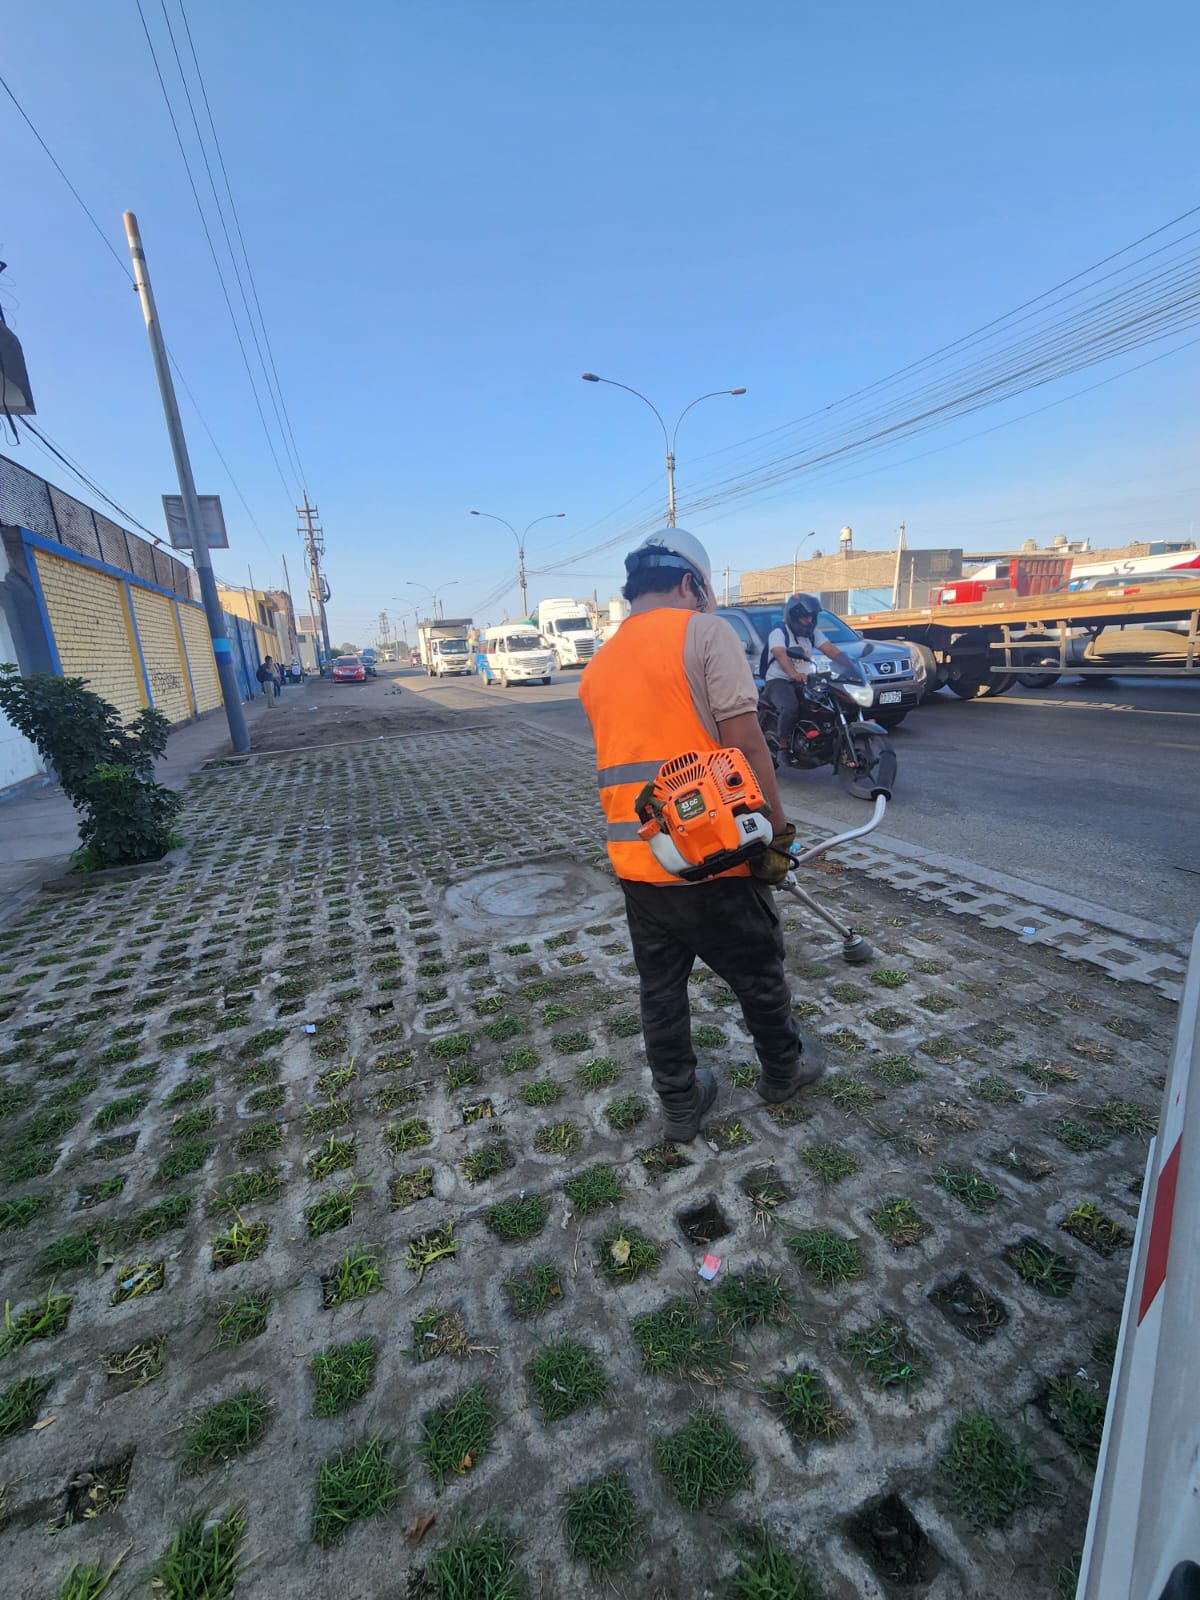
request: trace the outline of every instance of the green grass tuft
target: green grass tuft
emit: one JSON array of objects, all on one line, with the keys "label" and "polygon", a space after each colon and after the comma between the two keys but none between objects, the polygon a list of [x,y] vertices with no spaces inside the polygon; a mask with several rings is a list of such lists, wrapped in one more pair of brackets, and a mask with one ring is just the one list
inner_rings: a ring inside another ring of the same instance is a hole
[{"label": "green grass tuft", "polygon": [[848,1431],[851,1425],[848,1417],[836,1407],[823,1378],[816,1370],[800,1367],[766,1388],[767,1399],[795,1441],[800,1444],[836,1437]]},{"label": "green grass tuft", "polygon": [[622,1186],[613,1168],[603,1165],[595,1165],[581,1171],[563,1184],[563,1190],[577,1216],[587,1216],[609,1205],[618,1203],[622,1197]]},{"label": "green grass tuft", "polygon": [[258,1170],[248,1170],[232,1175],[213,1199],[212,1210],[239,1210],[252,1204],[264,1204],[274,1202],[281,1193],[281,1169],[278,1165]]},{"label": "green grass tuft", "polygon": [[428,1577],[437,1600],[524,1600],[528,1592],[514,1561],[519,1545],[507,1532],[496,1526],[490,1525],[455,1538],[434,1557],[428,1566]]},{"label": "green grass tuft", "polygon": [[801,1159],[824,1187],[830,1187],[847,1177],[855,1175],[860,1169],[860,1162],[837,1144],[814,1144],[801,1151]]},{"label": "green grass tuft", "polygon": [[531,1388],[545,1423],[558,1421],[589,1405],[605,1400],[609,1393],[609,1382],[600,1363],[586,1346],[569,1337],[543,1347],[527,1367]]},{"label": "green grass tuft", "polygon": [[642,1097],[636,1094],[629,1094],[615,1099],[605,1107],[605,1118],[616,1132],[627,1132],[644,1120],[649,1110],[647,1103]]},{"label": "green grass tuft", "polygon": [[725,1422],[709,1409],[692,1411],[685,1427],[674,1434],[657,1436],[654,1445],[655,1464],[675,1496],[688,1511],[715,1509],[739,1489],[750,1487],[753,1477],[751,1462],[737,1437]]},{"label": "green grass tuft", "polygon": [[910,1201],[904,1198],[892,1198],[885,1201],[877,1208],[868,1213],[871,1223],[893,1248],[897,1250],[914,1246],[929,1234],[931,1230]]},{"label": "green grass tuft", "polygon": [[432,1143],[432,1134],[428,1121],[419,1117],[413,1117],[389,1126],[384,1135],[385,1142],[394,1153],[401,1154]]},{"label": "green grass tuft", "polygon": [[322,1181],[337,1171],[352,1167],[357,1163],[357,1144],[354,1136],[341,1140],[332,1135],[321,1147],[307,1158],[307,1169],[310,1178],[315,1181]]},{"label": "green grass tuft", "polygon": [[43,1401],[51,1386],[52,1380],[48,1378],[24,1377],[0,1392],[0,1440],[4,1440],[30,1428],[37,1419]]},{"label": "green grass tuft", "polygon": [[976,1213],[984,1213],[992,1209],[1001,1198],[1001,1191],[991,1180],[970,1167],[942,1168],[937,1175],[937,1181],[951,1196],[958,1200],[969,1210]]},{"label": "green grass tuft", "polygon": [[568,1550],[572,1560],[586,1564],[595,1575],[602,1576],[627,1563],[644,1543],[646,1522],[623,1471],[614,1470],[592,1480],[568,1495],[564,1513],[564,1525]]},{"label": "green grass tuft", "polygon": [[314,1381],[313,1416],[332,1417],[346,1410],[368,1392],[374,1381],[378,1350],[373,1339],[361,1338],[346,1343],[329,1345],[309,1362]]},{"label": "green grass tuft", "polygon": [[354,1522],[386,1512],[402,1492],[403,1485],[379,1438],[372,1437],[327,1459],[319,1468],[311,1526],[311,1537],[316,1544],[328,1548],[340,1542]]},{"label": "green grass tuft", "polygon": [[831,1285],[852,1280],[862,1275],[863,1264],[860,1250],[856,1240],[843,1238],[826,1228],[800,1231],[784,1241],[805,1270],[818,1284]]},{"label": "green grass tuft", "polygon": [[1076,1278],[1076,1269],[1068,1260],[1034,1238],[1027,1237],[1004,1252],[1004,1259],[1023,1280],[1040,1293],[1052,1298],[1063,1298],[1070,1294]]},{"label": "green grass tuft", "polygon": [[198,1474],[240,1456],[257,1444],[267,1432],[273,1403],[263,1391],[247,1390],[214,1404],[194,1421],[185,1448],[182,1467],[187,1474]]},{"label": "green grass tuft", "polygon": [[369,1185],[353,1180],[346,1189],[335,1189],[327,1193],[304,1210],[309,1237],[319,1237],[329,1232],[339,1230],[350,1225],[354,1216],[354,1195],[368,1189]]},{"label": "green grass tuft", "polygon": [[843,1347],[852,1360],[870,1374],[881,1389],[901,1389],[906,1393],[923,1381],[926,1372],[920,1354],[897,1321],[884,1315],[866,1328],[848,1336],[844,1341]]},{"label": "green grass tuft", "polygon": [[274,1298],[268,1290],[255,1294],[246,1293],[238,1296],[221,1307],[217,1320],[217,1346],[237,1347],[262,1334],[266,1329]]},{"label": "green grass tuft", "polygon": [[1058,1226],[1106,1258],[1118,1250],[1128,1248],[1133,1242],[1133,1235],[1120,1224],[1103,1214],[1096,1205],[1090,1202],[1085,1202],[1073,1208]]},{"label": "green grass tuft", "polygon": [[65,1331],[73,1303],[73,1296],[55,1294],[52,1287],[42,1296],[14,1314],[6,1300],[4,1310],[4,1330],[0,1337],[0,1357],[6,1356],[32,1342],[49,1339]]},{"label": "green grass tuft", "polygon": [[65,1234],[44,1248],[38,1258],[34,1268],[38,1273],[56,1276],[61,1273],[93,1265],[99,1260],[105,1244],[105,1235],[98,1231]]},{"label": "green grass tuft", "polygon": [[549,1261],[539,1261],[504,1279],[503,1285],[512,1315],[521,1320],[537,1319],[552,1307],[563,1303],[561,1276],[557,1267]]},{"label": "green grass tuft", "polygon": [[198,1140],[179,1145],[160,1163],[155,1175],[156,1181],[162,1183],[173,1182],[198,1170],[210,1157],[215,1147],[209,1141]]},{"label": "green grass tuft", "polygon": [[576,1078],[584,1089],[593,1090],[609,1086],[620,1077],[622,1069],[618,1063],[609,1058],[597,1057],[576,1068]]},{"label": "green grass tuft", "polygon": [[843,1073],[836,1073],[821,1079],[811,1092],[830,1100],[837,1108],[846,1111],[862,1111],[874,1104],[879,1097],[878,1092],[858,1079]]},{"label": "green grass tuft", "polygon": [[152,1587],[171,1600],[227,1600],[233,1593],[239,1572],[238,1552],[246,1527],[246,1517],[240,1508],[231,1508],[221,1519],[211,1524],[206,1513],[200,1512],[187,1521],[171,1541],[156,1567]]},{"label": "green grass tuft", "polygon": [[693,1299],[680,1296],[668,1300],[655,1311],[641,1315],[633,1320],[631,1332],[642,1354],[644,1369],[651,1374],[711,1383],[719,1379],[726,1371],[732,1359],[732,1341],[722,1334],[710,1332],[704,1325]]},{"label": "green grass tuft", "polygon": [[1046,1403],[1050,1418],[1068,1445],[1087,1466],[1095,1468],[1101,1442],[1106,1412],[1106,1394],[1072,1375],[1051,1382],[1047,1389]]},{"label": "green grass tuft", "polygon": [[452,1476],[461,1476],[472,1470],[486,1453],[494,1437],[498,1415],[486,1391],[481,1386],[471,1386],[458,1391],[446,1401],[430,1410],[421,1421],[422,1437],[419,1449],[433,1482],[441,1489]]},{"label": "green grass tuft", "polygon": [[433,1192],[433,1166],[426,1165],[419,1168],[397,1173],[391,1183],[389,1190],[389,1199],[392,1206],[398,1208],[407,1207],[431,1196]]},{"label": "green grass tuft", "polygon": [[271,1231],[270,1224],[262,1220],[246,1223],[239,1216],[225,1233],[216,1235],[211,1239],[212,1262],[214,1269],[223,1269],[255,1259],[265,1251]]},{"label": "green grass tuft", "polygon": [[489,1230],[504,1242],[518,1242],[532,1237],[541,1232],[549,1215],[550,1201],[548,1197],[535,1194],[526,1194],[522,1196],[493,1204],[485,1214],[484,1220]]},{"label": "green grass tuft", "polygon": [[352,1300],[365,1298],[378,1292],[384,1287],[384,1278],[379,1256],[373,1248],[354,1245],[348,1249],[332,1273],[323,1281],[324,1287],[323,1304],[328,1310]]},{"label": "green grass tuft", "polygon": [[472,1186],[486,1181],[513,1165],[514,1159],[508,1141],[494,1138],[466,1157],[461,1164],[463,1175]]},{"label": "green grass tuft", "polygon": [[595,1245],[599,1268],[609,1280],[615,1283],[623,1283],[633,1281],[644,1273],[656,1270],[661,1262],[662,1250],[659,1244],[634,1227],[620,1226],[602,1235]]},{"label": "green grass tuft", "polygon": [[1033,1499],[1040,1482],[1024,1439],[1016,1440],[993,1418],[981,1410],[964,1415],[952,1427],[949,1449],[939,1463],[957,1510],[977,1528],[1000,1527]]},{"label": "green grass tuft", "polygon": [[792,1312],[792,1295],[779,1276],[756,1262],[739,1274],[731,1274],[724,1278],[711,1295],[711,1302],[719,1331],[733,1333],[770,1324],[782,1324],[790,1320]]},{"label": "green grass tuft", "polygon": [[455,1238],[453,1222],[447,1222],[440,1227],[410,1240],[406,1252],[406,1265],[408,1270],[417,1273],[418,1283],[422,1280],[426,1270],[440,1260],[456,1259],[459,1244]]},{"label": "green grass tuft", "polygon": [[752,1546],[739,1552],[739,1564],[732,1580],[731,1600],[824,1600],[824,1592],[810,1568],[782,1551],[763,1533]]},{"label": "green grass tuft", "polygon": [[573,1153],[582,1142],[582,1136],[576,1123],[570,1120],[564,1120],[554,1124],[544,1125],[537,1130],[534,1141],[534,1149],[540,1153],[566,1155]]}]

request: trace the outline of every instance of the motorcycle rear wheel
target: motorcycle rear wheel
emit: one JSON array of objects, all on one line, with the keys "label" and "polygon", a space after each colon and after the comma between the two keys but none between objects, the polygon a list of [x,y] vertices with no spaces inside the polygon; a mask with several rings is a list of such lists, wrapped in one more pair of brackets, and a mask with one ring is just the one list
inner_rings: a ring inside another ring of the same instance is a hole
[{"label": "motorcycle rear wheel", "polygon": [[886,736],[860,724],[851,726],[849,732],[855,755],[855,765],[848,765],[843,755],[838,764],[838,777],[845,791],[856,799],[871,800],[880,758],[885,752],[895,752],[892,743]]}]

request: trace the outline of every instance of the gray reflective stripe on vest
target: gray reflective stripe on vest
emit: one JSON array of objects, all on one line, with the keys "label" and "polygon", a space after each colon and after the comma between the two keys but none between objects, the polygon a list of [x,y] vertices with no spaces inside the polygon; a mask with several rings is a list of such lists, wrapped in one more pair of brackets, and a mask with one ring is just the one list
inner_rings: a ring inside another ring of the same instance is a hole
[{"label": "gray reflective stripe on vest", "polygon": [[628,822],[608,822],[606,829],[606,834],[609,842],[620,842],[639,841],[639,824],[635,821]]},{"label": "gray reflective stripe on vest", "polygon": [[645,761],[620,764],[601,769],[597,773],[598,787],[603,788],[633,782],[650,782],[656,777],[663,762],[658,761]]}]

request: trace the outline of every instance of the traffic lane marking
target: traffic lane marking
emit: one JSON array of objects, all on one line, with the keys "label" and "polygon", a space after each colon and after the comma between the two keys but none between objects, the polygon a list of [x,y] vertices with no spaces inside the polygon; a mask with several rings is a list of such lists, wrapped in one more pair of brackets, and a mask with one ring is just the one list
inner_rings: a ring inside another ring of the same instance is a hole
[{"label": "traffic lane marking", "polygon": [[1177,717],[1200,719],[1200,711],[1183,711],[1142,707],[1127,703],[1075,701],[1024,698],[1010,699],[994,696],[985,698],[987,704],[1047,708],[1062,708],[1075,710],[1114,711],[1150,716]]}]

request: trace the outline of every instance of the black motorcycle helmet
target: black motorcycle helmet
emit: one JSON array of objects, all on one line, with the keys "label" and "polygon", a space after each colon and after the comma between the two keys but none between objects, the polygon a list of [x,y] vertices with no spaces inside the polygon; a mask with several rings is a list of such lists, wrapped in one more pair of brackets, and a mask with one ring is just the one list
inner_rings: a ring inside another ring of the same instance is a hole
[{"label": "black motorcycle helmet", "polygon": [[811,640],[814,634],[821,607],[819,598],[809,593],[795,593],[790,595],[785,603],[784,614],[786,625],[794,635]]}]

